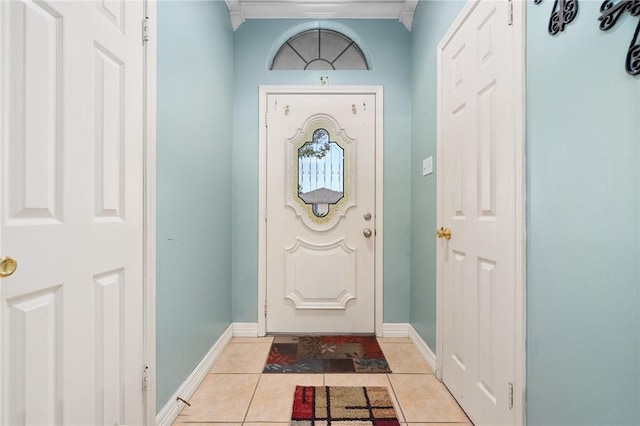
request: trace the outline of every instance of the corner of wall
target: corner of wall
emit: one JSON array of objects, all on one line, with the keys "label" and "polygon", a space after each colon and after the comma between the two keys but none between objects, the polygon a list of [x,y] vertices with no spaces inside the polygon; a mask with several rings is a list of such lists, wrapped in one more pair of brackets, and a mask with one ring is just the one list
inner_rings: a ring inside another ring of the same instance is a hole
[{"label": "corner of wall", "polygon": [[409,325],[408,334],[411,341],[416,347],[422,357],[429,366],[434,373],[438,372],[437,371],[437,361],[436,356],[432,349],[428,345],[411,325]]},{"label": "corner of wall", "polygon": [[183,383],[179,386],[177,390],[164,405],[157,414],[155,422],[156,425],[171,425],[179,415],[180,411],[184,408],[184,404],[178,400],[178,397],[188,401],[193,395],[208,373],[211,368],[231,339],[233,334],[232,330],[233,328],[231,324],[202,359]]}]

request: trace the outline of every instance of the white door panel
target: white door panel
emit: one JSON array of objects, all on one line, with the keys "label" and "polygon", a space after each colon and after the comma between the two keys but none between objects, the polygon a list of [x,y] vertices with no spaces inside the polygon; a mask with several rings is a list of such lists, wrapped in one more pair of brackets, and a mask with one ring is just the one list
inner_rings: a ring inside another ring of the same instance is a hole
[{"label": "white door panel", "polygon": [[0,255],[16,258],[19,269],[11,276],[0,280],[1,295],[0,318],[2,349],[0,356],[0,423],[7,424],[137,424],[143,423],[142,369],[143,365],[142,188],[143,50],[141,40],[142,2],[45,2],[17,1],[0,3],[1,103],[2,194],[1,199]]},{"label": "white door panel", "polygon": [[[374,332],[375,244],[375,95],[350,94],[272,94],[267,97],[268,114],[267,150],[267,332]],[[366,228],[372,232],[368,239],[363,233]],[[372,216],[369,220],[363,218],[367,212]]]},{"label": "white door panel", "polygon": [[445,46],[442,52],[441,85],[440,89],[442,106],[440,167],[444,181],[439,199],[443,206],[443,226],[451,229],[452,239],[441,241],[444,295],[443,380],[474,423],[480,425],[514,424],[510,390],[514,380],[515,318],[514,308],[515,258],[515,151],[513,77],[514,70],[512,28],[509,24],[509,7],[506,1],[481,0],[477,2],[462,25]]}]

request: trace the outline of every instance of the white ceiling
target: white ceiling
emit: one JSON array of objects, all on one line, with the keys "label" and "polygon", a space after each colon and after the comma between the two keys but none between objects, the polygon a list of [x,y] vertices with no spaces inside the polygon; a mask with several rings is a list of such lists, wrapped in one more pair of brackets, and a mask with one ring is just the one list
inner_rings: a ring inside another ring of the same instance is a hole
[{"label": "white ceiling", "polygon": [[395,19],[401,21],[410,31],[413,18],[413,14],[419,0],[286,0],[225,0],[230,12],[231,21],[234,31],[247,19],[299,18],[314,19],[332,19],[345,18],[368,19]]}]

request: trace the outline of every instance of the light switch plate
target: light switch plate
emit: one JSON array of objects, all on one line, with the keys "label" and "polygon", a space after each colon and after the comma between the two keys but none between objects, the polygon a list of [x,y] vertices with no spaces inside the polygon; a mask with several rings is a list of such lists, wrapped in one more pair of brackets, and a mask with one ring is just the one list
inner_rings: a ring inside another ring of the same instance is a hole
[{"label": "light switch plate", "polygon": [[423,160],[423,173],[422,171],[423,176],[429,175],[429,174],[433,173],[433,158],[434,157],[430,156],[429,157]]}]

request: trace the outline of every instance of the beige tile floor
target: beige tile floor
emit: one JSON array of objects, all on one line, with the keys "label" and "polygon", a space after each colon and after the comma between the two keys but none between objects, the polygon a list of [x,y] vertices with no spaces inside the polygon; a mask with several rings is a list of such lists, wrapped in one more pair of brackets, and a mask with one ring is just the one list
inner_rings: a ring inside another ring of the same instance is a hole
[{"label": "beige tile floor", "polygon": [[272,337],[260,338],[234,338],[226,347],[200,386],[190,400],[191,407],[185,406],[174,424],[195,425],[273,426],[288,425],[291,412],[292,397],[296,385],[331,386],[387,386],[393,401],[399,421],[408,426],[438,425],[457,426],[471,425],[470,421],[443,384],[437,380],[428,366],[408,338],[378,338],[393,373],[389,374],[261,374],[271,345]]}]

